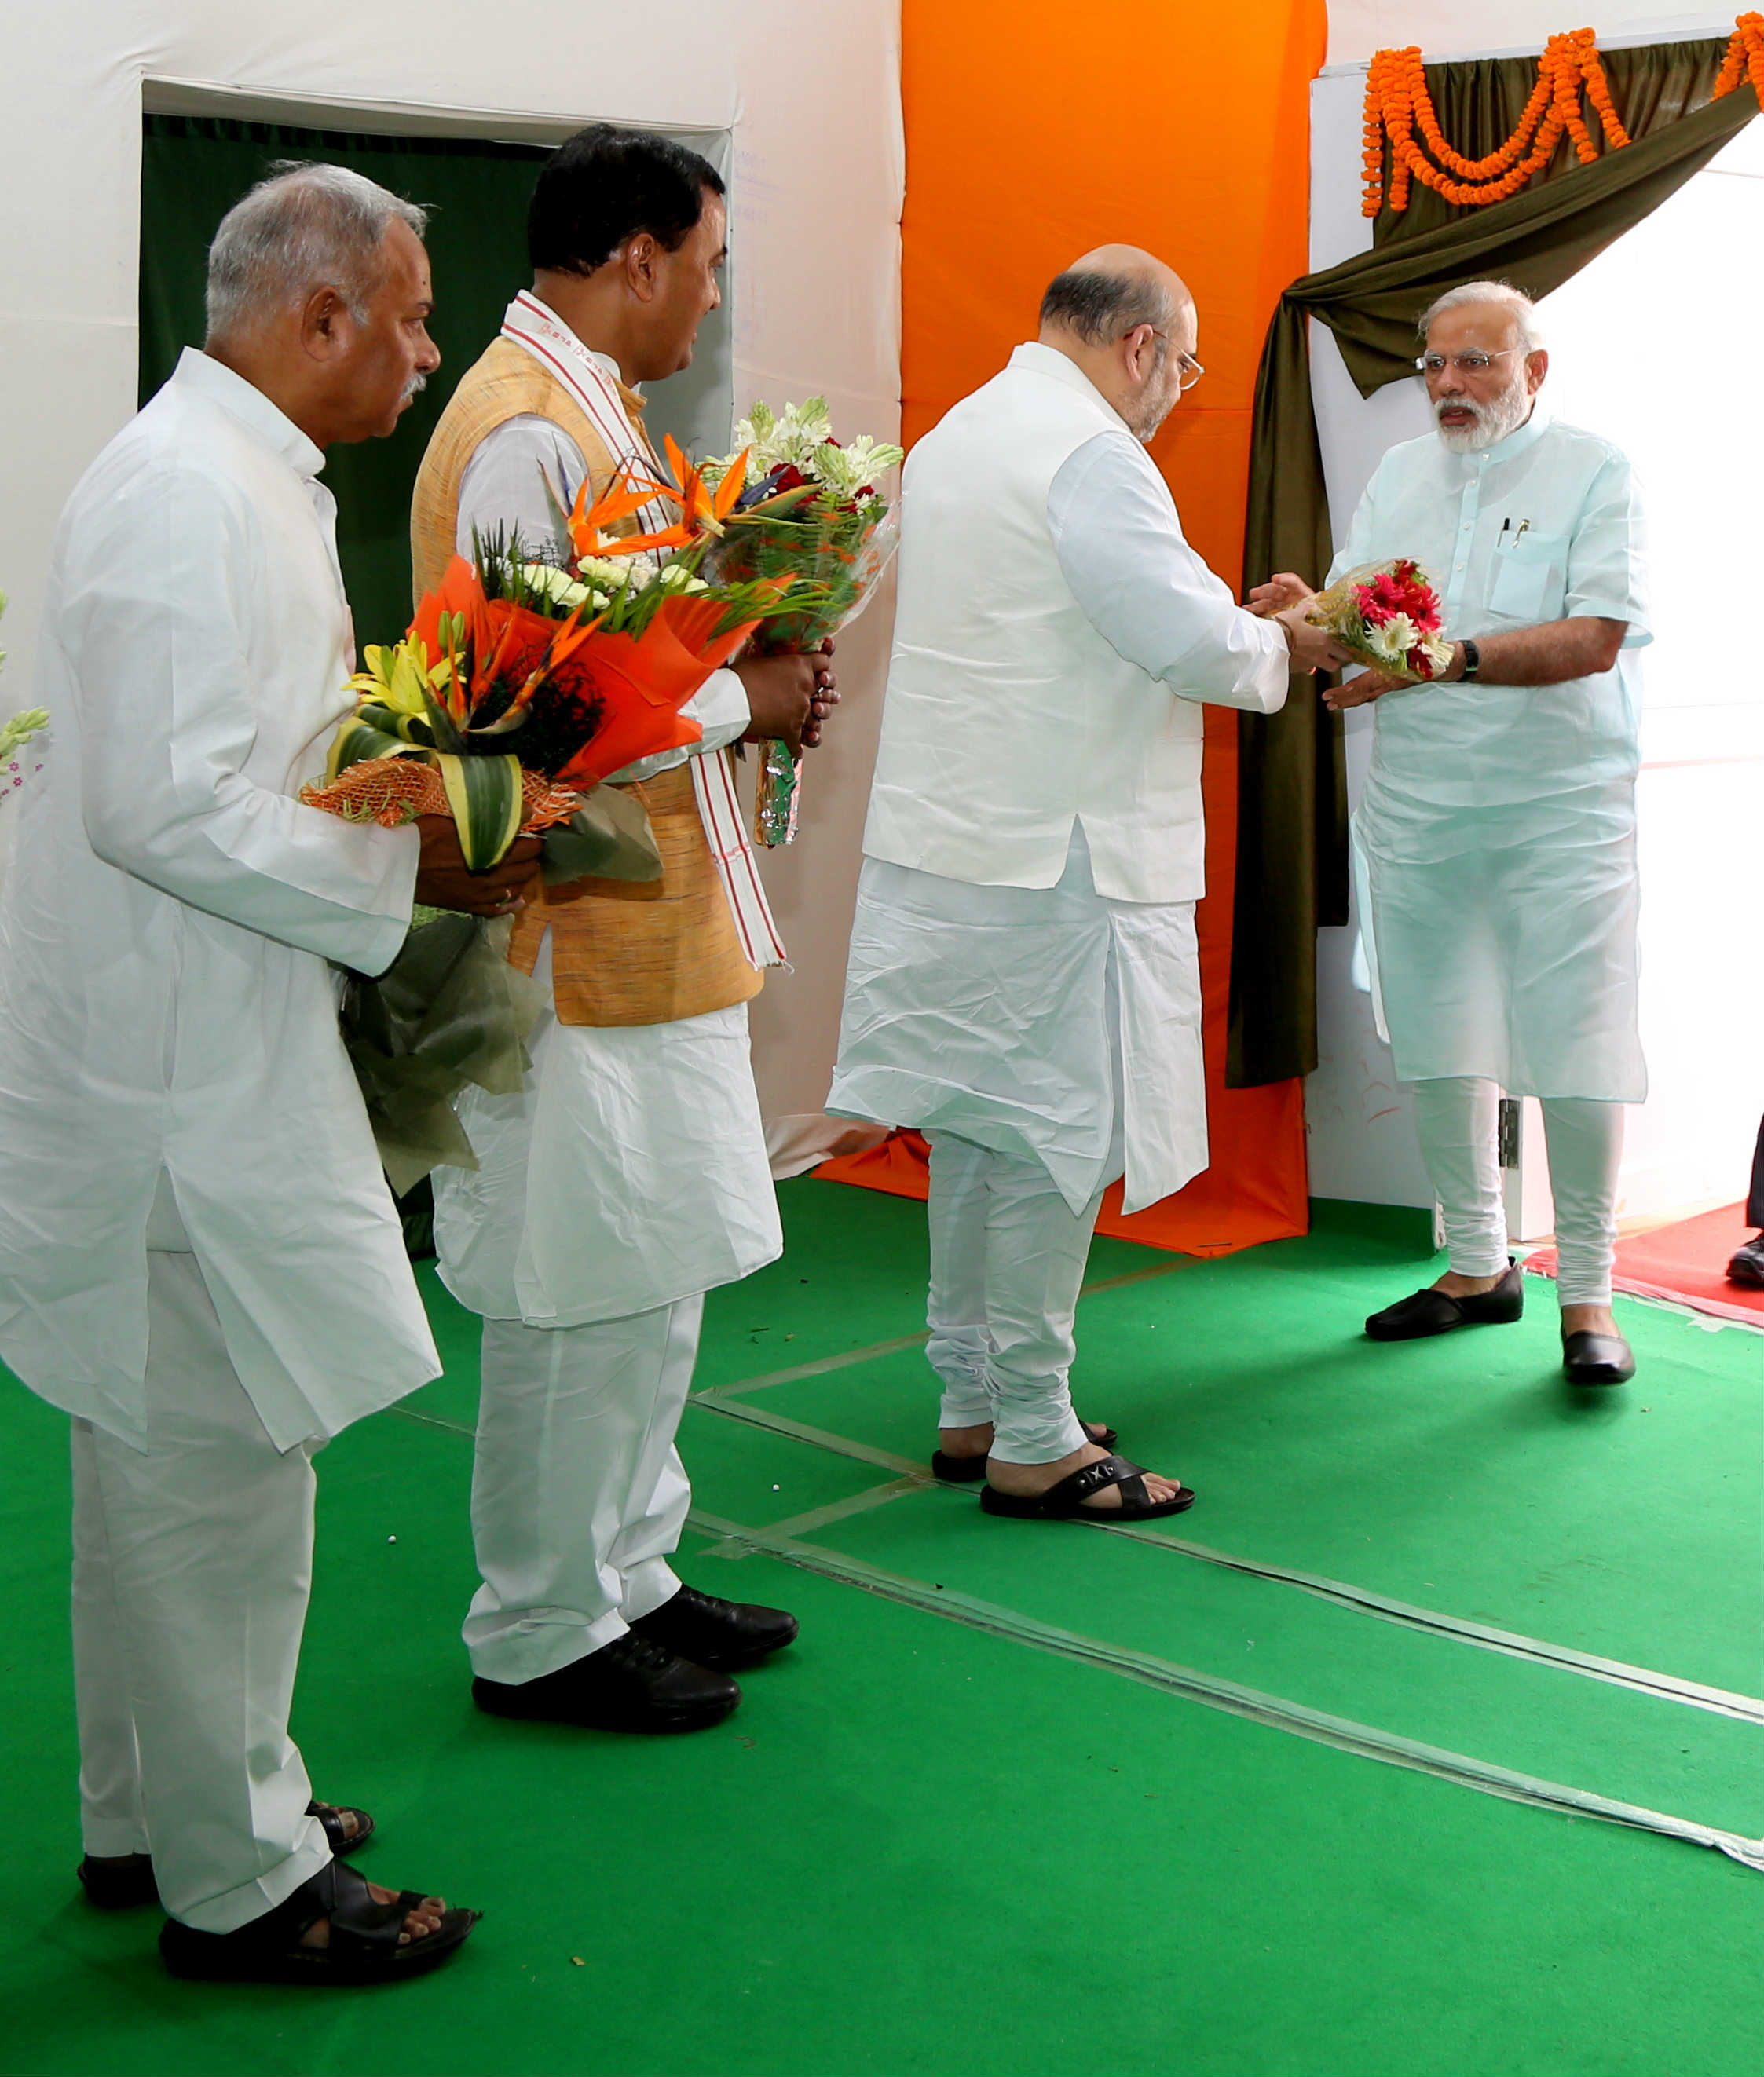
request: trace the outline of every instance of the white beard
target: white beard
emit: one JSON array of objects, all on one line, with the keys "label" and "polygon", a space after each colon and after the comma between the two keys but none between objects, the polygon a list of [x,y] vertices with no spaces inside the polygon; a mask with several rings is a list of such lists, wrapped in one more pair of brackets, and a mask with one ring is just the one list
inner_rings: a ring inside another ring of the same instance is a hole
[{"label": "white beard", "polygon": [[[1487,404],[1478,405],[1467,398],[1454,398],[1435,406],[1437,431],[1447,451],[1455,453],[1474,453],[1495,445],[1524,425],[1531,413],[1533,400],[1521,373],[1503,393]],[[1450,428],[1437,422],[1439,411],[1447,408],[1468,410],[1474,414],[1473,424],[1465,428]]]}]

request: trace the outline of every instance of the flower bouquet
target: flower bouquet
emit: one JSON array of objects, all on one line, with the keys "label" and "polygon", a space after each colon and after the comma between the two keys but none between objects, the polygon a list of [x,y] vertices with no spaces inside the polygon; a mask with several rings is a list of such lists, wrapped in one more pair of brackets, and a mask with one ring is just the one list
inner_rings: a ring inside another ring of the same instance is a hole
[{"label": "flower bouquet", "polygon": [[[715,566],[724,580],[753,581],[794,576],[805,585],[755,635],[762,651],[811,651],[861,612],[893,552],[897,538],[890,503],[875,485],[903,459],[903,450],[863,436],[842,446],[834,437],[825,400],[817,397],[778,414],[759,402],[736,429],[740,454],[704,464],[703,477],[722,496],[744,466],[753,487],[731,502],[721,521],[722,543]],[[763,846],[787,845],[796,835],[800,761],[786,743],[766,744],[757,790],[755,836]]]},{"label": "flower bouquet", "polygon": [[1452,645],[1441,634],[1441,601],[1426,572],[1413,559],[1400,558],[1355,568],[1316,595],[1307,607],[1306,619],[1327,631],[1336,643],[1357,661],[1383,673],[1416,681],[1429,681],[1451,661]]},{"label": "flower bouquet", "polygon": [[632,761],[699,740],[700,729],[679,710],[765,618],[782,612],[788,574],[710,585],[696,574],[709,537],[686,555],[661,559],[684,528],[608,539],[602,531],[652,494],[621,485],[588,510],[581,497],[569,523],[575,552],[562,568],[528,556],[517,537],[474,542],[475,564],[455,556],[437,589],[423,597],[405,638],[393,647],[367,647],[365,669],[348,682],[359,702],[334,739],[323,783],[302,792],[307,805],[393,827],[426,813],[452,813],[469,868],[488,872],[519,834],[548,831],[576,818],[581,796]]},{"label": "flower bouquet", "polygon": [[[451,814],[469,869],[489,872],[521,832],[543,835],[544,877],[553,884],[595,876],[659,879],[661,862],[640,798],[598,783],[636,760],[699,740],[699,727],[680,712],[696,689],[781,603],[789,578],[710,584],[696,573],[707,544],[683,526],[613,539],[606,533],[654,494],[621,482],[590,508],[585,493],[568,518],[573,552],[562,567],[529,557],[517,536],[474,541],[474,562],[456,556],[398,644],[365,649],[365,669],[348,681],[358,706],[338,727],[322,782],[302,789],[305,804],[345,818],[398,826],[425,814]],[[419,908],[400,955],[377,980],[352,976],[344,994],[343,1029],[390,1180],[401,1195],[440,1163],[477,1165],[452,1102],[469,1082],[498,1095],[516,1093],[529,1062],[523,1043],[540,1007],[532,983],[506,963],[510,924]]]}]

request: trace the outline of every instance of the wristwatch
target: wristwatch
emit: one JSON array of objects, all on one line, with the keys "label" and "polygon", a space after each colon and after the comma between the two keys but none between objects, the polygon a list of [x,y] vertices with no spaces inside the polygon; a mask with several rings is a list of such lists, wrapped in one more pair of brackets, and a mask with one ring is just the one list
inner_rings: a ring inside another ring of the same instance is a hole
[{"label": "wristwatch", "polygon": [[1479,649],[1475,641],[1466,639],[1460,641],[1462,655],[1462,667],[1460,682],[1470,682],[1477,681],[1479,669]]}]

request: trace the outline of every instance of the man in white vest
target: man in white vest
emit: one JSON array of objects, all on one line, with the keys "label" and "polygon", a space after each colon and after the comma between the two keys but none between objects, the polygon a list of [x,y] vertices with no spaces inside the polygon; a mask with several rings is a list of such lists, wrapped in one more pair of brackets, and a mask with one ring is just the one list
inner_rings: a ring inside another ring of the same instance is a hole
[{"label": "man in white vest", "polygon": [[1284,703],[1290,673],[1337,660],[1328,641],[1295,613],[1261,621],[1242,610],[1185,541],[1170,492],[1144,447],[1200,374],[1194,300],[1173,271],[1135,248],[1091,252],[1053,282],[1042,303],[1040,336],[916,445],[906,468],[897,622],[830,1111],[923,1130],[931,1143],[929,1360],[942,1385],[938,1475],[987,1481],[981,1501],[989,1513],[1057,1520],[1091,1510],[1117,1521],[1174,1514],[1193,1503],[1192,1490],[1111,1454],[1113,1432],[1077,1420],[1068,1386],[1075,1304],[1104,1187],[1124,1172],[1129,1210],[1177,1191],[1207,1163],[1194,904],[1203,892],[1202,701],[1272,713]]}]

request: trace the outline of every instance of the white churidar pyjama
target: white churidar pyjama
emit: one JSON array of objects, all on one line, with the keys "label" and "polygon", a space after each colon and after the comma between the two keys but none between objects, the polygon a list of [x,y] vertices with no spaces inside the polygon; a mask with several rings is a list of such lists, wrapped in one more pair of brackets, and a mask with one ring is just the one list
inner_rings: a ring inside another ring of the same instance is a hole
[{"label": "white churidar pyjama", "polygon": [[494,1317],[483,1322],[481,1401],[472,1499],[473,1532],[482,1581],[462,1630],[476,1675],[517,1685],[556,1671],[611,1642],[672,1596],[681,1584],[668,1563],[686,1524],[691,1490],[673,1441],[691,1382],[703,1303],[699,1295],[633,1315],[572,1328],[545,1329]]},{"label": "white churidar pyjama", "polygon": [[[480,1167],[437,1171],[436,1237],[443,1281],[485,1321],[473,1518],[482,1580],[463,1631],[476,1674],[512,1685],[543,1676],[603,1646],[678,1589],[667,1561],[684,1526],[690,1489],[673,1442],[690,1384],[705,1292],[775,1259],[782,1241],[752,1072],[744,1004],[663,1025],[603,1027],[561,1025],[548,1005],[528,1042],[534,1064],[519,1093],[502,1097],[468,1089],[458,1108]],[[546,933],[534,978],[549,992],[551,939]]]},{"label": "white churidar pyjama", "polygon": [[[1490,1080],[1444,1076],[1415,1084],[1415,1114],[1423,1156],[1444,1214],[1451,1269],[1462,1276],[1491,1276],[1505,1271],[1508,1257],[1497,1145],[1499,1087]],[[1549,1099],[1541,1103],[1555,1213],[1558,1257],[1558,1297],[1561,1305],[1609,1305],[1616,1236],[1616,1201],[1623,1138],[1623,1109],[1618,1104],[1582,1099]]]},{"label": "white churidar pyjama", "polygon": [[227,1359],[222,1329],[194,1255],[155,1249],[148,1252],[148,1350],[145,1382],[146,1446],[140,1451],[83,1419],[73,1422],[73,1624],[85,1850],[98,1856],[151,1852],[160,1895],[170,1915],[203,1932],[233,1932],[273,1907],[332,1858],[321,1825],[305,1813],[312,1789],[286,1726],[310,1587],[315,1478],[307,1447],[277,1451]]},{"label": "white churidar pyjama", "polygon": [[928,1358],[943,1386],[938,1425],[943,1429],[994,1426],[990,1455],[1005,1462],[1033,1463],[1057,1461],[1088,1440],[1073,1410],[1069,1384],[1076,1307],[1102,1192],[1075,1213],[1041,1163],[993,1151],[952,1134],[935,1130],[927,1135],[931,1149],[928,1217],[930,1242]]}]

